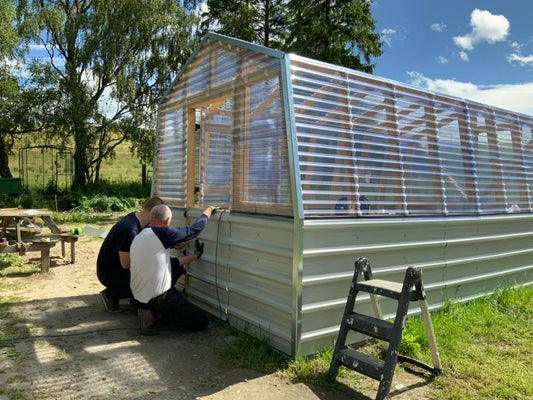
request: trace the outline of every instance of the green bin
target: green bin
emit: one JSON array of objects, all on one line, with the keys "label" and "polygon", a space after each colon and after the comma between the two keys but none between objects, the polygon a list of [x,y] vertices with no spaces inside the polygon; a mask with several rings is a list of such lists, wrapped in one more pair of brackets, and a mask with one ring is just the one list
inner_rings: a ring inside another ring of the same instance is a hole
[{"label": "green bin", "polygon": [[23,191],[21,180],[20,178],[0,178],[0,194],[21,194]]}]

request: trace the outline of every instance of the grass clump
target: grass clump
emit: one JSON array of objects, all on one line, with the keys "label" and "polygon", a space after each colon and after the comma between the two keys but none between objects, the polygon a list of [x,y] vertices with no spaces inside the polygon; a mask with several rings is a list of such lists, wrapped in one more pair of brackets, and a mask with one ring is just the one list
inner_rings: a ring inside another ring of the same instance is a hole
[{"label": "grass clump", "polygon": [[[8,339],[19,336],[25,336],[28,332],[28,328],[24,323],[25,321],[11,311],[11,305],[20,300],[15,297],[10,297],[0,296],[0,319],[1,323],[0,336],[0,348],[9,347],[14,347],[14,342]],[[3,281],[0,281],[0,292],[13,286]],[[17,357],[16,351],[10,355],[14,357]]]},{"label": "grass clump", "polygon": [[221,357],[232,363],[235,368],[247,368],[266,373],[273,373],[285,367],[288,360],[287,357],[276,351],[269,344],[270,340],[267,336],[261,340],[251,336],[246,328],[242,332],[228,326],[226,328],[228,331],[227,337],[231,338],[227,346],[221,347],[218,351]]},{"label": "grass clump", "polygon": [[[489,296],[473,300],[468,303],[447,302],[442,310],[431,316],[446,377],[435,381],[435,399],[526,399],[533,398],[533,371],[529,368],[523,368],[533,360],[533,287],[519,287],[517,288],[502,288]],[[408,342],[408,355],[431,363],[423,322],[418,318],[409,318],[406,326],[405,335],[411,338]]]},{"label": "grass clump", "polygon": [[0,276],[4,276],[20,274],[31,274],[36,273],[40,271],[40,266],[37,264],[23,264],[21,258],[16,254],[0,254]]}]

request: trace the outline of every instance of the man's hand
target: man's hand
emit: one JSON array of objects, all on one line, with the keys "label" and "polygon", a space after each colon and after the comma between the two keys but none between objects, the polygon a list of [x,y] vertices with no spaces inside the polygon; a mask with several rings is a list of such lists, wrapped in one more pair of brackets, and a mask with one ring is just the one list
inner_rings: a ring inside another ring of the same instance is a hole
[{"label": "man's hand", "polygon": [[202,213],[209,217],[219,208],[216,206],[208,206]]}]

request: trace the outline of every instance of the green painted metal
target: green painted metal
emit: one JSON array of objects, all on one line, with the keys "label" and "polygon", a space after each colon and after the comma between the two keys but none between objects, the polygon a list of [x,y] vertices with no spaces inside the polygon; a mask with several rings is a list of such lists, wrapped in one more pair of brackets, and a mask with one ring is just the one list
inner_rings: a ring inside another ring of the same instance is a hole
[{"label": "green painted metal", "polygon": [[0,194],[19,194],[23,193],[22,183],[20,178],[0,178]]}]

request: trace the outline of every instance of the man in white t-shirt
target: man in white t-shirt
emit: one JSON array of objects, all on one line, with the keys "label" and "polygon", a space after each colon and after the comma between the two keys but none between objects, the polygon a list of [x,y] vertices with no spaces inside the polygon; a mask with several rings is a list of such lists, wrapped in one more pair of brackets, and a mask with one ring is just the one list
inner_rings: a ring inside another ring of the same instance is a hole
[{"label": "man in white t-shirt", "polygon": [[172,216],[170,208],[165,205],[158,205],[151,209],[150,226],[142,230],[134,239],[130,247],[131,273],[130,285],[134,298],[145,307],[138,308],[141,330],[142,334],[155,334],[159,332],[152,328],[156,321],[168,325],[182,327],[189,330],[202,330],[206,328],[208,323],[207,317],[201,309],[187,300],[185,296],[174,287],[170,249],[179,247],[180,244],[198,236],[205,227],[214,209],[209,206],[194,224],[186,227],[170,227]]}]

